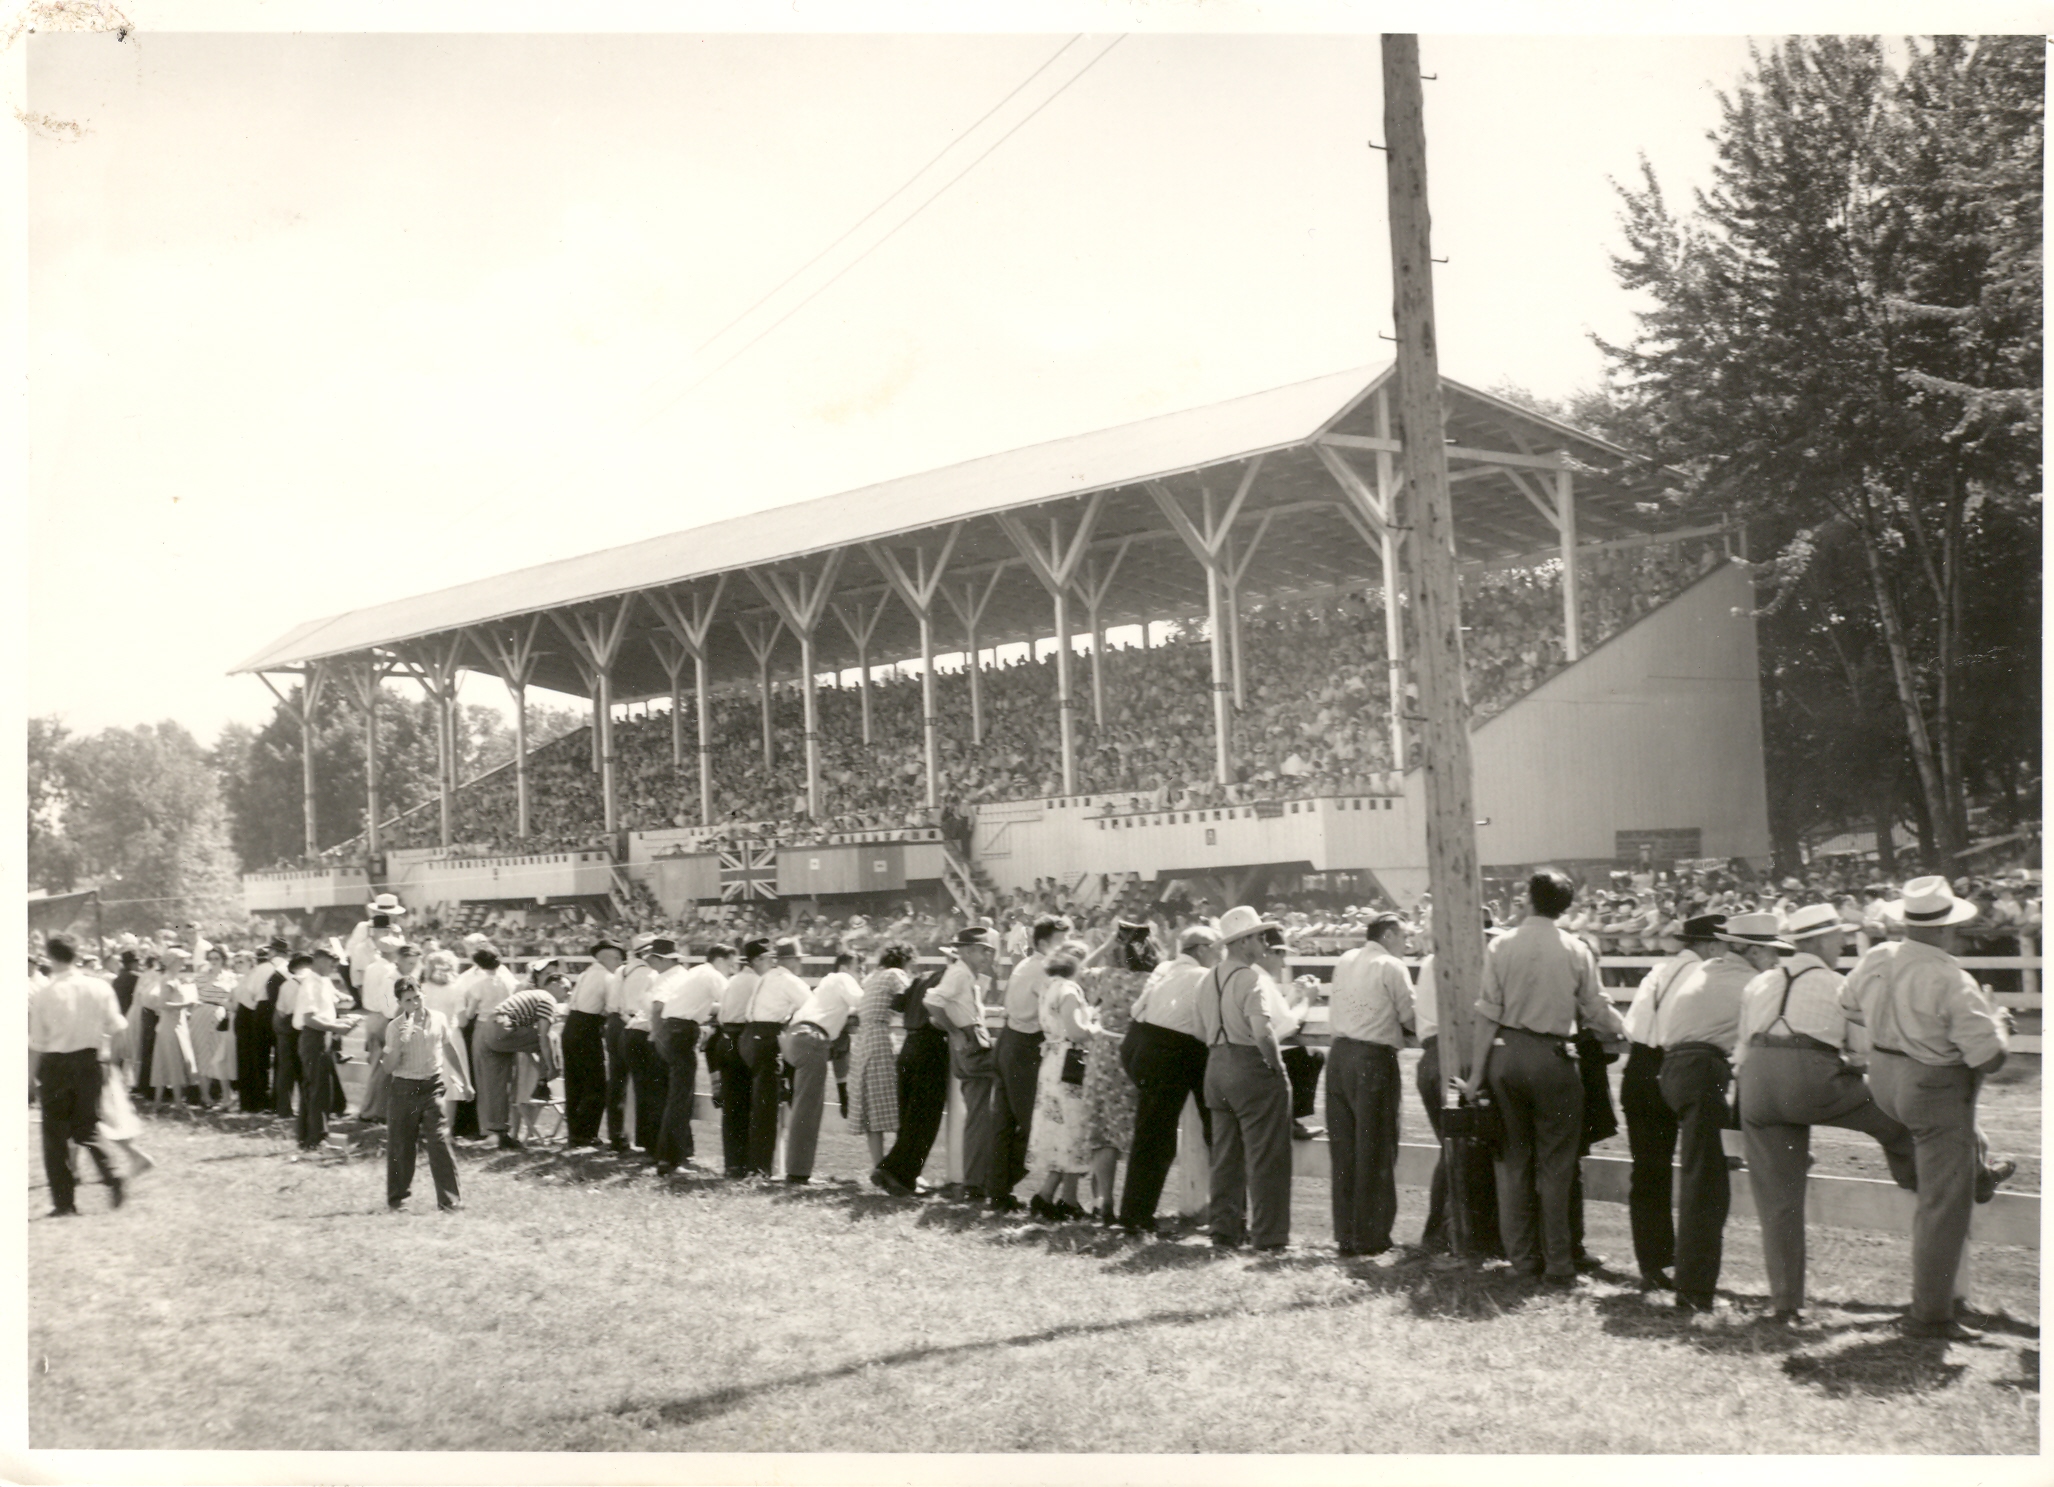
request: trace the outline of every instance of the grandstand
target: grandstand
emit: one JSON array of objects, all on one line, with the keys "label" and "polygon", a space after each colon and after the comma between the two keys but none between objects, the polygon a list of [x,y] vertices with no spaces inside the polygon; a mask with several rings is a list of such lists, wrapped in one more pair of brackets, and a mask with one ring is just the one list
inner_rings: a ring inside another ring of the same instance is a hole
[{"label": "grandstand", "polygon": [[[647,892],[674,915],[707,900],[932,892],[971,910],[992,888],[1118,872],[1144,884],[1203,878],[1229,899],[1292,872],[1365,873],[1400,902],[1424,887],[1423,805],[1412,721],[1404,507],[1388,367],[1358,369],[302,625],[236,669],[344,691],[374,727],[378,681],[409,676],[449,708],[461,671],[498,676],[520,707],[532,684],[590,699],[594,722],[460,788],[445,766],[439,800],[386,820],[371,797],[364,829],[321,862],[310,805],[308,866],[245,880],[253,911],[316,907],[332,867],[334,903],[359,902],[366,880],[427,904],[562,900],[618,909]],[[1768,845],[1751,585],[1728,528],[1686,525],[1659,472],[1607,442],[1450,379],[1445,389],[1484,860],[1504,868],[1544,858],[1593,867],[1708,857],[1765,858]],[[1153,623],[1167,641],[1108,648],[1107,630]],[[1034,658],[998,665],[996,648],[1023,642]]]}]

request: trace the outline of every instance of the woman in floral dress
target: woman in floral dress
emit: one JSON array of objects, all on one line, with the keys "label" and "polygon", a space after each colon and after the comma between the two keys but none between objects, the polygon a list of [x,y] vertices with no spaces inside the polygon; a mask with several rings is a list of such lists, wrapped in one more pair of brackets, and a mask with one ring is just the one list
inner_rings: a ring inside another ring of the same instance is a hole
[{"label": "woman in floral dress", "polygon": [[1091,1011],[1075,978],[1090,952],[1082,943],[1072,940],[1051,951],[1046,962],[1047,978],[1040,993],[1039,1008],[1043,1042],[1027,1161],[1028,1171],[1045,1173],[1041,1189],[1030,1202],[1031,1212],[1043,1219],[1075,1219],[1087,1216],[1076,1200],[1080,1180],[1091,1164],[1081,1078],[1074,1083],[1064,1077],[1073,1050],[1087,1062],[1093,1027]]},{"label": "woman in floral dress", "polygon": [[891,1031],[895,999],[901,997],[912,979],[909,970],[917,953],[909,943],[893,942],[880,951],[877,968],[864,982],[850,1054],[848,1121],[851,1130],[867,1137],[873,1169],[884,1160],[887,1139],[898,1127],[897,1071]]},{"label": "woman in floral dress", "polygon": [[1117,1163],[1131,1148],[1137,1091],[1120,1060],[1120,1049],[1130,1022],[1130,1010],[1160,959],[1147,924],[1119,922],[1107,966],[1085,974],[1084,984],[1097,1012],[1088,1057],[1083,1094],[1096,1214],[1105,1223],[1115,1223]]}]

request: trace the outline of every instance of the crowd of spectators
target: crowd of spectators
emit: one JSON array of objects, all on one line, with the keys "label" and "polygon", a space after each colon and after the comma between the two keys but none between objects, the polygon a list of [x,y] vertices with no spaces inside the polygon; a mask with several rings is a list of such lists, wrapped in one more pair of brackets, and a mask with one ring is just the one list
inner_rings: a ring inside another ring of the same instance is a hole
[{"label": "crowd of spectators", "polygon": [[[1385,621],[1380,591],[1358,590],[1325,599],[1252,604],[1241,617],[1242,703],[1232,722],[1232,783],[1215,781],[1210,641],[1196,629],[1176,629],[1157,646],[1110,647],[1101,658],[1105,722],[1095,722],[1089,657],[1076,657],[1072,672],[1078,794],[1128,795],[1146,809],[1394,792],[1403,786],[1391,759]],[[773,684],[766,759],[760,694],[750,687],[715,698],[711,707],[713,822],[700,822],[695,717],[685,717],[683,762],[674,762],[669,714],[649,711],[615,721],[616,820],[630,831],[711,824],[791,842],[835,832],[933,825],[941,818],[927,807],[919,677],[887,672],[869,685],[870,739],[865,743],[860,689],[825,685],[817,693],[824,816],[807,813],[802,697],[796,681]],[[1060,711],[1052,655],[988,665],[979,673],[982,741],[973,740],[968,672],[937,672],[938,794],[952,812],[983,802],[1062,795]],[[1495,715],[1565,665],[1559,564],[1472,574],[1464,582],[1465,646],[1472,713],[1478,721]],[[1597,645],[1717,565],[1719,548],[1702,542],[1595,554],[1585,561],[1583,643]],[[561,851],[602,845],[600,789],[587,730],[579,730],[530,753],[528,851]],[[506,847],[517,839],[514,770],[506,766],[459,789],[455,802],[454,838]],[[385,845],[405,848],[439,842],[439,807],[432,800],[385,827]]]}]

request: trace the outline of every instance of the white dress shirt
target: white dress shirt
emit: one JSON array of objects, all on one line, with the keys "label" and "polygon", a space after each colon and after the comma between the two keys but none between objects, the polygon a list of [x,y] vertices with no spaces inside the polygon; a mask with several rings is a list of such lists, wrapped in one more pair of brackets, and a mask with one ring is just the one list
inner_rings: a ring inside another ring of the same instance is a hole
[{"label": "white dress shirt", "polygon": [[821,979],[791,1017],[792,1023],[814,1023],[825,1032],[830,1042],[839,1038],[850,1016],[860,1004],[862,994],[860,984],[846,972],[835,972]]},{"label": "white dress shirt", "polygon": [[751,1000],[747,1017],[749,1022],[789,1023],[797,1011],[809,998],[810,992],[803,980],[782,965],[774,965],[762,978]]},{"label": "white dress shirt", "polygon": [[1670,990],[1684,971],[1702,960],[1696,950],[1685,949],[1652,968],[1640,983],[1624,1017],[1627,1034],[1632,1042],[1659,1047],[1656,1036],[1658,1013]]},{"label": "white dress shirt", "polygon": [[568,1005],[569,1011],[602,1016],[607,1010],[617,976],[602,964],[596,961],[581,974],[572,991]]},{"label": "white dress shirt", "polygon": [[675,1020],[687,1020],[704,1025],[716,1014],[728,979],[712,962],[707,962],[691,967],[675,966],[660,979],[657,989],[652,992],[652,1000],[661,999],[664,1017]]},{"label": "white dress shirt", "polygon": [[723,987],[719,1004],[719,1020],[725,1028],[737,1028],[748,1020],[749,1005],[761,980],[760,973],[745,965]]},{"label": "white dress shirt", "polygon": [[1172,960],[1161,964],[1151,975],[1130,1011],[1130,1019],[1198,1038],[1202,1036],[1197,1007],[1197,997],[1211,972],[1187,955],[1181,953]]},{"label": "white dress shirt", "polygon": [[65,967],[31,994],[28,1007],[29,1045],[32,1052],[59,1054],[100,1048],[107,1039],[126,1030],[127,1024],[110,984]]},{"label": "white dress shirt", "polygon": [[1750,1038],[1759,1033],[1776,1035],[1801,1034],[1821,1041],[1836,1049],[1848,1050],[1850,1025],[1840,1004],[1844,978],[1813,954],[1801,952],[1785,957],[1779,966],[1754,976],[1743,991],[1741,1016],[1734,1062],[1736,1069],[1746,1062]]},{"label": "white dress shirt", "polygon": [[317,1015],[325,1022],[339,1021],[337,1003],[338,995],[334,986],[327,978],[309,969],[303,972],[293,1014],[293,1027],[304,1031],[309,1025],[309,1018]]},{"label": "white dress shirt", "polygon": [[362,1002],[366,1011],[381,1014],[389,1018],[397,1014],[398,1002],[394,987],[399,976],[395,963],[381,954],[364,968],[359,981],[362,991]]},{"label": "white dress shirt", "polygon": [[1332,1035],[1399,1048],[1404,1046],[1406,1034],[1415,1022],[1413,989],[1406,967],[1381,944],[1374,941],[1345,955],[1334,972],[1328,1024]]},{"label": "white dress shirt", "polygon": [[651,1026],[649,1018],[651,991],[658,978],[654,967],[638,962],[631,971],[624,972],[618,980],[618,987],[614,1000],[615,1010],[624,1018],[627,1029],[649,1031]]}]

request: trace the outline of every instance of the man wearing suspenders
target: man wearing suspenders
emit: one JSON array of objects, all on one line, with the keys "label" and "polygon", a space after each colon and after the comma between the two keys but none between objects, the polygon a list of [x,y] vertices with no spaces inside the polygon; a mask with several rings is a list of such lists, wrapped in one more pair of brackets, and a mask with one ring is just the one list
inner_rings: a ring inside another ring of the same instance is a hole
[{"label": "man wearing suspenders", "polygon": [[1252,1241],[1258,1251],[1283,1251],[1289,1240],[1291,1169],[1291,1092],[1280,1051],[1274,1013],[1282,1007],[1260,962],[1271,934],[1281,946],[1282,928],[1245,905],[1223,915],[1219,927],[1227,959],[1213,970],[1197,1001],[1201,1034],[1209,1050],[1204,1093],[1212,1114],[1209,1215],[1212,1245],[1222,1250]]},{"label": "man wearing suspenders", "polygon": [[1828,1125],[1866,1132],[1881,1144],[1893,1179],[1903,1188],[1916,1190],[1914,1142],[1908,1127],[1880,1110],[1859,1067],[1867,1051],[1866,1040],[1847,1019],[1840,1005],[1843,979],[1834,968],[1843,949],[1843,926],[1834,907],[1820,903],[1795,910],[1784,923],[1783,936],[1795,949],[1780,965],[1760,973],[1746,986],[1735,1058],[1748,1174],[1763,1235],[1763,1248],[1775,1322],[1791,1326],[1802,1322],[1806,1258],[1805,1209],[1811,1126]]},{"label": "man wearing suspenders", "polygon": [[1657,1021],[1663,1002],[1680,977],[1716,947],[1716,936],[1725,926],[1725,915],[1707,914],[1687,919],[1681,929],[1682,950],[1647,973],[1624,1016],[1630,1047],[1620,1086],[1620,1105],[1626,1121],[1631,1164],[1628,1205],[1632,1239],[1643,1290],[1673,1290],[1669,1271],[1675,1259],[1674,1164],[1678,1129],[1677,1115],[1662,1096],[1659,1081],[1663,1052],[1656,1038]]}]

